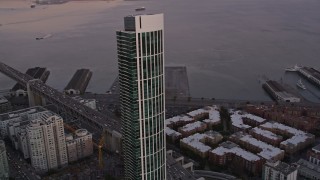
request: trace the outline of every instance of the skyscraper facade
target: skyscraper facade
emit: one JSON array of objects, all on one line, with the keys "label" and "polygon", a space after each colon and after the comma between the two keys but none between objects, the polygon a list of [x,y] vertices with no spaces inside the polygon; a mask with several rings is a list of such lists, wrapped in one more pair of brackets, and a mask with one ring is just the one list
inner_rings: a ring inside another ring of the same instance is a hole
[{"label": "skyscraper facade", "polygon": [[123,31],[117,31],[117,39],[120,91],[121,113],[123,128],[123,144],[125,171],[125,179],[131,179],[154,180],[161,180],[166,179],[166,159],[165,136],[165,102],[164,79],[164,66],[163,23],[163,14],[155,14],[151,15],[142,15],[128,16],[124,18],[124,25],[125,27]]}]

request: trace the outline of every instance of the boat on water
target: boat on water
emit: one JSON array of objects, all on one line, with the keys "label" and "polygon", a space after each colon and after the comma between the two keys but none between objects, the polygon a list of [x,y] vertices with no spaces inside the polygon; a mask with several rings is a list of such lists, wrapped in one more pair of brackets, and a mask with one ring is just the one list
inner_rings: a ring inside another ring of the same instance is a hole
[{"label": "boat on water", "polygon": [[297,84],[297,87],[302,88],[300,89],[306,90],[306,88],[304,84],[303,84],[301,79],[297,82],[296,86]]},{"label": "boat on water", "polygon": [[294,72],[298,71],[301,67],[297,65],[294,65],[296,66],[286,68],[285,71],[290,72]]},{"label": "boat on water", "polygon": [[143,7],[138,7],[140,8],[136,8],[135,11],[143,11],[147,8]]},{"label": "boat on water", "polygon": [[44,39],[49,38],[53,35],[52,34],[48,34],[42,37],[36,37],[36,40],[40,40]]}]

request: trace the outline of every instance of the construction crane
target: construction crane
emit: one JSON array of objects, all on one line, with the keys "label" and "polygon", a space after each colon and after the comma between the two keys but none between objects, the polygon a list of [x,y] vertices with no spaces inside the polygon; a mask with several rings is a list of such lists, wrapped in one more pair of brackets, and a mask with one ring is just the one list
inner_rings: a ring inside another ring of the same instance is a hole
[{"label": "construction crane", "polygon": [[101,135],[101,137],[99,141],[98,149],[99,153],[99,165],[100,169],[103,169],[104,165],[103,156],[103,149],[102,149],[105,144],[105,134],[106,134],[104,130]]},{"label": "construction crane", "polygon": [[71,126],[65,123],[64,124],[64,128],[67,129],[67,130],[72,132],[73,134],[75,131],[75,129]]}]

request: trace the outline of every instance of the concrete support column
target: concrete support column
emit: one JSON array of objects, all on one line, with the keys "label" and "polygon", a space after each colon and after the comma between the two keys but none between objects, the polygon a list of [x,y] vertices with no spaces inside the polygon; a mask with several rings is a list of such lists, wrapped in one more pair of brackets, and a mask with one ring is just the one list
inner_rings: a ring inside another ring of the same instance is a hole
[{"label": "concrete support column", "polygon": [[30,86],[29,81],[27,84],[27,92],[28,96],[29,104],[30,107],[37,106],[42,106],[46,105],[46,102],[44,98],[32,92]]}]

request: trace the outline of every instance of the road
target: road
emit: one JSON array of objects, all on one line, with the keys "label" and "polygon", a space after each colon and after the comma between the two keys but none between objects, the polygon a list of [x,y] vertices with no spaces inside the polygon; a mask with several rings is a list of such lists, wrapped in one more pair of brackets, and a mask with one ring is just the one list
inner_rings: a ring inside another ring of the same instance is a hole
[{"label": "road", "polygon": [[203,177],[207,180],[235,180],[236,178],[236,177],[226,174],[210,171],[199,170],[195,170],[194,173],[194,174],[199,176],[202,177]]},{"label": "road", "polygon": [[6,147],[8,155],[8,159],[10,170],[10,177],[12,177],[16,179],[27,180],[37,180],[41,178],[36,174],[36,173],[34,168],[28,163],[21,156],[19,152],[13,149],[10,145],[6,145]]}]

